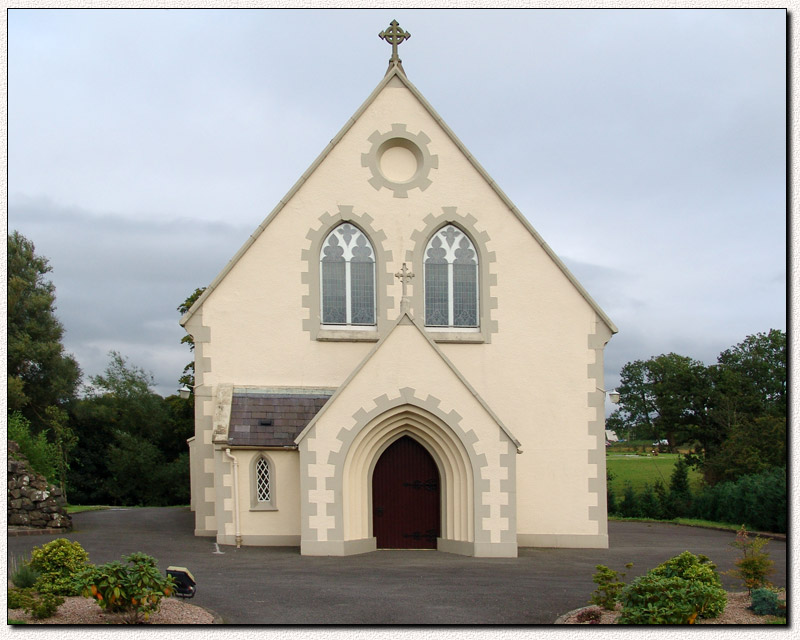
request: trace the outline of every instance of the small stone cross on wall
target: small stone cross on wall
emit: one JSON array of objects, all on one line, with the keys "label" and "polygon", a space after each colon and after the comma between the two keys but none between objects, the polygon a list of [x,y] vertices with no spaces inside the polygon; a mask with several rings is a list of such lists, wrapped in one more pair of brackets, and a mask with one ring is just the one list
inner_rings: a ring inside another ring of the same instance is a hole
[{"label": "small stone cross on wall", "polygon": [[401,270],[394,275],[401,281],[402,285],[402,297],[405,298],[407,297],[407,285],[415,275],[415,274],[408,269],[405,262],[402,265]]}]

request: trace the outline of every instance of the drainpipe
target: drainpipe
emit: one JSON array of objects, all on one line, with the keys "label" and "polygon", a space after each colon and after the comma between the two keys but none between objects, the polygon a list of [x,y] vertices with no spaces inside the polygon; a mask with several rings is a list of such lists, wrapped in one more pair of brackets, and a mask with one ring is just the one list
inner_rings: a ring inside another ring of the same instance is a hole
[{"label": "drainpipe", "polygon": [[240,528],[239,516],[238,481],[238,460],[230,452],[230,448],[226,448],[225,453],[232,463],[233,485],[233,503],[235,532],[235,543],[237,549],[241,547],[242,539]]}]

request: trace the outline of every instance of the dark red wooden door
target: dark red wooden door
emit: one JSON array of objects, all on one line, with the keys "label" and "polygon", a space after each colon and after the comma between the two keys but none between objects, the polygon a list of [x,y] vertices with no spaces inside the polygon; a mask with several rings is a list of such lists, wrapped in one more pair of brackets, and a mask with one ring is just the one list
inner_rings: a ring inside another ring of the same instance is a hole
[{"label": "dark red wooden door", "polygon": [[436,548],[436,539],[440,534],[440,487],[438,469],[435,462],[426,449],[411,437],[403,436],[387,448],[376,463],[372,478],[373,534],[377,539],[377,548]]}]

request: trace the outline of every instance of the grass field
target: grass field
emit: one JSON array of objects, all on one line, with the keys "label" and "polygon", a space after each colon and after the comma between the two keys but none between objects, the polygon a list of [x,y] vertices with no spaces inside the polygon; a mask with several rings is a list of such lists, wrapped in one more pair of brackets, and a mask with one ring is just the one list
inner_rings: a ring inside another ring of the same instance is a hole
[{"label": "grass field", "polygon": [[[658,479],[668,488],[671,475],[679,454],[661,454],[657,456],[638,456],[634,454],[618,453],[607,453],[607,467],[614,476],[611,484],[617,496],[621,497],[624,490],[625,483],[630,482],[637,493],[641,492],[646,484],[653,485]],[[700,488],[702,477],[700,473],[690,468],[689,473],[689,480],[691,488],[696,491]]]}]

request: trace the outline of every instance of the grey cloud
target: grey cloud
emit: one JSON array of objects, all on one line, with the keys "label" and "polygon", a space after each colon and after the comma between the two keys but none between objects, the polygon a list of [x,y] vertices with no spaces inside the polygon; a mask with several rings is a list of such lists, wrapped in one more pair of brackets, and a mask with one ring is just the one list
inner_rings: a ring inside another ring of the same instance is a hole
[{"label": "grey cloud", "polygon": [[176,308],[196,287],[208,285],[248,237],[250,230],[218,222],[206,223],[197,221],[136,219],[96,214],[78,209],[64,209],[47,202],[21,202],[17,199],[9,205],[9,228],[18,230],[35,244],[37,253],[48,258],[53,269],[50,276],[56,287],[57,314],[65,327],[65,348],[76,356],[87,378],[101,372],[107,363],[107,351],[114,349],[129,357],[131,362],[153,373],[160,394],[174,393],[183,366],[191,359],[189,350],[178,343],[185,333],[178,324],[179,316]]},{"label": "grey cloud", "polygon": [[780,11],[588,10],[378,10],[364,11],[14,11],[9,16],[9,224],[29,236],[53,263],[59,312],[67,328],[67,342],[89,374],[105,366],[105,350],[119,346],[136,364],[154,370],[162,391],[168,393],[190,354],[177,343],[183,334],[174,308],[197,286],[208,284],[380,81],[391,51],[376,35],[394,17],[414,35],[400,50],[409,77],[442,117],[620,328],[607,347],[606,369],[609,379],[628,361],[674,351],[706,361],[751,333],[786,327],[785,114],[785,13]]}]

